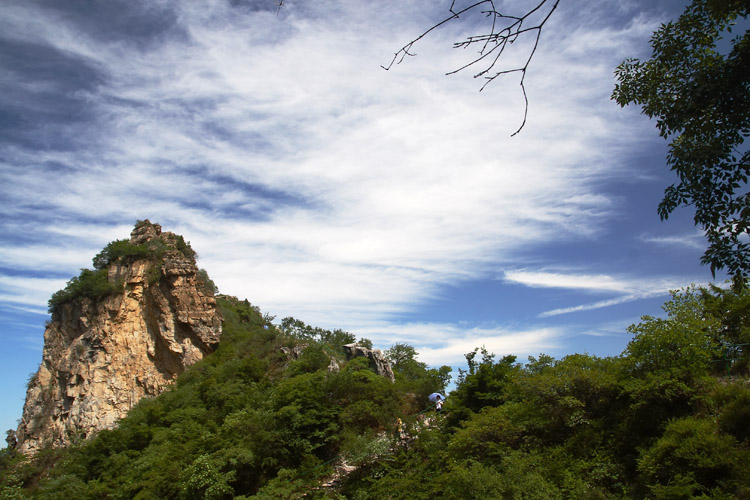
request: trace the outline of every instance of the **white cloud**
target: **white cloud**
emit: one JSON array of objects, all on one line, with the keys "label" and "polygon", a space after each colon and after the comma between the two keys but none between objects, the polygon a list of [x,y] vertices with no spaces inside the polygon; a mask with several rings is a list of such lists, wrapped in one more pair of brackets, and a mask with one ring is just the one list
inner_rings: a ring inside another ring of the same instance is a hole
[{"label": "white cloud", "polygon": [[555,309],[543,312],[538,316],[543,318],[576,312],[592,310],[659,296],[666,296],[670,291],[686,287],[695,282],[683,277],[629,278],[604,275],[592,275],[539,271],[511,270],[504,273],[504,281],[531,287],[546,288],[557,288],[595,293],[619,294],[618,296],[600,301],[568,307]]},{"label": "white cloud", "polygon": [[603,292],[601,291],[620,292],[633,285],[622,280],[606,275],[569,274],[548,272],[540,272],[520,270],[511,270],[504,273],[504,280],[508,282],[521,284],[527,286],[549,288],[579,289]]},{"label": "white cloud", "polygon": [[548,317],[577,312],[587,311],[621,304],[655,296],[666,295],[669,291],[668,289],[654,292],[645,292],[640,294],[626,295],[610,299],[587,304],[579,305],[570,307],[551,310],[540,313],[539,317]]},{"label": "white cloud", "polygon": [[704,234],[699,231],[696,231],[691,233],[685,234],[664,236],[642,235],[641,238],[645,243],[650,243],[655,245],[673,247],[691,248],[695,249],[704,250],[707,245]]}]

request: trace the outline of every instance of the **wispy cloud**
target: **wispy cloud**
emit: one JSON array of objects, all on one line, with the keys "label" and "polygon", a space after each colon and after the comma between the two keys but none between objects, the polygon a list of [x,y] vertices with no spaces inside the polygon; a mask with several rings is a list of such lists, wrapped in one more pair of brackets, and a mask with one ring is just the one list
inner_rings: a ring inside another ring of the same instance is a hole
[{"label": "wispy cloud", "polygon": [[43,348],[44,341],[43,337],[34,332],[15,334],[12,338],[8,337],[2,338],[2,342],[6,344],[10,348],[14,350],[17,354],[22,354],[15,350],[19,347],[25,350],[35,353],[41,353]]},{"label": "wispy cloud", "polygon": [[624,288],[628,288],[633,285],[621,279],[606,275],[571,274],[539,271],[512,270],[504,272],[504,281],[532,287],[551,288],[578,289],[592,291],[599,291],[622,292]]},{"label": "wispy cloud", "polygon": [[538,317],[548,317],[577,312],[587,311],[607,307],[623,304],[629,302],[662,295],[667,295],[670,289],[655,291],[636,294],[626,295],[606,300],[564,308],[554,309],[540,313]]},{"label": "wispy cloud", "polygon": [[674,247],[690,248],[702,250],[706,248],[706,243],[705,236],[699,231],[686,234],[664,236],[642,235],[641,239],[643,242],[661,246]]},{"label": "wispy cloud", "polygon": [[504,281],[531,287],[577,290],[589,293],[598,293],[617,294],[618,296],[590,303],[550,310],[540,313],[539,317],[548,317],[603,308],[658,296],[666,296],[670,291],[686,287],[694,282],[682,277],[666,278],[662,277],[652,278],[617,277],[603,274],[595,275],[540,271],[511,270],[504,273]]}]

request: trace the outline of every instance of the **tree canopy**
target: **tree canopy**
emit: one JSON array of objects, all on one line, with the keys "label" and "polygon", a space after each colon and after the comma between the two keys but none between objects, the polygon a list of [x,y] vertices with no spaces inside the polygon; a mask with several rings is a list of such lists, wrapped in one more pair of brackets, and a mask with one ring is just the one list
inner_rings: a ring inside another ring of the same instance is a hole
[{"label": "tree canopy", "polygon": [[667,188],[658,209],[661,219],[667,219],[678,206],[694,206],[694,223],[705,231],[708,247],[700,262],[709,265],[713,274],[720,269],[725,269],[742,283],[750,274],[750,195],[748,191],[748,174],[750,170],[750,153],[745,142],[750,132],[750,36],[747,29],[750,0],[693,0],[677,21],[663,24],[651,38],[652,54],[650,60],[628,59],[619,65],[615,73],[618,82],[611,97],[622,106],[633,104],[641,106],[643,114],[655,119],[660,135],[670,141],[667,164],[678,175],[678,181]]}]

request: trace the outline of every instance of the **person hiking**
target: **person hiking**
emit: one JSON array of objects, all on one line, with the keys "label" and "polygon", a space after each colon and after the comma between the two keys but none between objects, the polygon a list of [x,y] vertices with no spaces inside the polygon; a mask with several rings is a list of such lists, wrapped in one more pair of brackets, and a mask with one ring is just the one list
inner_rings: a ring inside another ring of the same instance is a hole
[{"label": "person hiking", "polygon": [[404,425],[401,419],[399,417],[397,420],[397,435],[398,439],[402,442],[406,440],[407,436],[406,431],[405,433]]},{"label": "person hiking", "polygon": [[445,398],[445,396],[440,393],[436,392],[431,394],[428,397],[429,401],[433,402],[437,412],[441,412],[442,408]]}]

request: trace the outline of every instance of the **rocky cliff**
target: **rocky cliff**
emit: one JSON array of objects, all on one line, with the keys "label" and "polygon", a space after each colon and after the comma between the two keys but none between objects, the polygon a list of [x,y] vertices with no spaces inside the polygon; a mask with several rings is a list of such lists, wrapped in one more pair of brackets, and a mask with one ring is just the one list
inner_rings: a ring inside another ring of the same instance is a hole
[{"label": "rocky cliff", "polygon": [[206,286],[194,260],[194,253],[181,237],[169,232],[162,232],[159,225],[140,220],[127,241],[114,242],[97,257],[102,281],[106,272],[107,293],[98,294],[79,292],[70,285],[50,300],[52,316],[44,334],[43,359],[38,371],[29,382],[22,420],[17,432],[19,450],[31,455],[43,445],[64,446],[100,430],[113,427],[142,397],[157,395],[182,371],[215,349],[221,335],[221,320],[211,288]]}]

